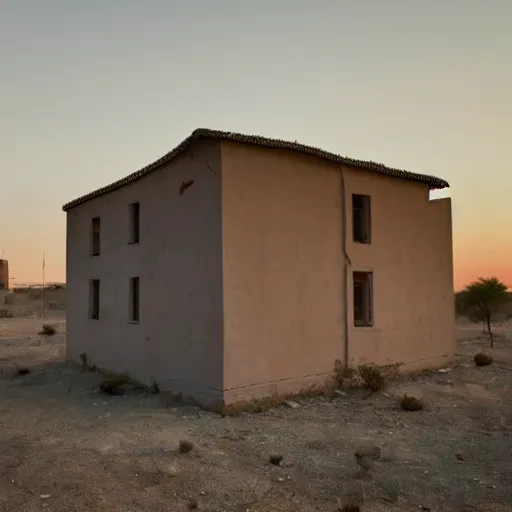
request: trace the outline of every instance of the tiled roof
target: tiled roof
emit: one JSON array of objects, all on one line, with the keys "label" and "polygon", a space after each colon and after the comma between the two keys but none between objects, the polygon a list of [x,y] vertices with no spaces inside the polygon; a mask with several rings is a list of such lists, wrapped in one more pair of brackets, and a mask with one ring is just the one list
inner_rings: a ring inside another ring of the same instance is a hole
[{"label": "tiled roof", "polygon": [[387,167],[385,165],[369,161],[358,160],[340,156],[317,148],[282,140],[207,129],[196,129],[193,133],[172,150],[161,158],[141,169],[121,179],[67,203],[63,206],[63,210],[67,211],[89,200],[113,191],[137,180],[166,164],[188,149],[193,141],[202,139],[211,140],[227,141],[264,147],[283,149],[317,157],[330,162],[354,167],[392,177],[424,184],[433,189],[442,189],[450,186],[445,180],[429,175],[424,175]]}]

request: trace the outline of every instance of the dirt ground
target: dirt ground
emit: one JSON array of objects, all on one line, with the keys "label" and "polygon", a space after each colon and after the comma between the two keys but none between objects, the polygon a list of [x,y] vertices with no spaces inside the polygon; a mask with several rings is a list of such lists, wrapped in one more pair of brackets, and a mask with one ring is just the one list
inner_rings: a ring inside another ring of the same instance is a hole
[{"label": "dirt ground", "polygon": [[[299,399],[300,408],[280,407],[265,413],[224,418],[189,405],[162,406],[160,396],[135,391],[124,396],[105,396],[97,390],[102,376],[65,365],[65,314],[55,311],[50,321],[58,325],[58,333],[50,338],[37,334],[43,321],[39,318],[0,318],[0,511],[63,511],[187,511],[186,500],[197,499],[198,510],[249,512],[335,511],[351,497],[364,498],[364,511],[512,511],[512,327],[500,326],[495,348],[491,351],[478,326],[464,325],[459,330],[459,352],[456,364],[446,372],[433,372],[394,384],[384,393],[368,396],[356,391],[330,398]],[[355,464],[354,450],[366,442],[382,447],[383,456],[366,475]],[[427,406],[422,412],[404,412],[398,408],[397,399],[405,393],[422,396]],[[476,369],[471,356],[483,346],[495,359],[494,365]],[[195,445],[191,453],[181,454],[176,450],[180,439],[188,439]],[[284,456],[280,467],[268,463],[270,453]],[[15,365],[30,368],[30,373],[19,376]]]}]

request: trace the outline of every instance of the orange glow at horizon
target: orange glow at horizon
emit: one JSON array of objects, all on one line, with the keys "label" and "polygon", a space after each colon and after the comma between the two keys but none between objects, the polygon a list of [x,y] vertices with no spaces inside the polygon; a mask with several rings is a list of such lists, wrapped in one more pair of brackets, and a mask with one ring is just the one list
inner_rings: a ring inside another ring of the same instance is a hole
[{"label": "orange glow at horizon", "polygon": [[501,265],[494,265],[490,267],[486,267],[484,272],[482,267],[469,264],[459,267],[455,266],[454,271],[454,287],[456,291],[462,289],[471,282],[481,277],[486,278],[493,277],[497,278],[508,286],[508,288],[512,290],[512,272],[509,266]]},{"label": "orange glow at horizon", "polygon": [[[475,247],[470,247],[466,244],[454,241],[454,290],[459,290],[480,277],[495,277],[499,279],[512,289],[512,269],[509,256],[512,252],[507,250],[495,251],[481,249],[479,250]],[[38,257],[29,251],[21,251],[16,254],[4,255],[9,262],[9,268],[11,279],[11,286],[22,284],[40,284],[42,280],[42,255]],[[46,259],[45,282],[65,282],[65,251],[63,250]],[[61,232],[60,237],[64,236]]]}]

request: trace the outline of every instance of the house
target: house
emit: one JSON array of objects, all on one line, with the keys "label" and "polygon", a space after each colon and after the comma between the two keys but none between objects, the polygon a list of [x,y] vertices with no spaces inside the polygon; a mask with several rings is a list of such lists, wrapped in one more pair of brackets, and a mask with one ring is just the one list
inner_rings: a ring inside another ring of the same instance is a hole
[{"label": "house", "polygon": [[170,152],[152,164],[120,180],[66,204],[67,220],[67,358],[78,362],[83,352],[98,366],[129,374],[146,384],[156,381],[161,389],[183,392],[206,404],[235,402],[276,393],[288,394],[323,383],[331,374],[336,359],[348,364],[401,362],[410,370],[443,365],[455,354],[451,208],[451,199],[429,200],[429,191],[450,186],[440,178],[393,169],[377,163],[346,158],[297,143],[199,128]]},{"label": "house", "polygon": [[8,260],[2,259],[0,259],[0,289],[7,290],[9,290],[9,275]]}]

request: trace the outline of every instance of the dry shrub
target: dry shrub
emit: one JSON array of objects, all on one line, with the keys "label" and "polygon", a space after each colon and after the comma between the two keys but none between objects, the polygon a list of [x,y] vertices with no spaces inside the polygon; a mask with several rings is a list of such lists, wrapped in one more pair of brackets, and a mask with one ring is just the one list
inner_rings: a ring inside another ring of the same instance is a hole
[{"label": "dry shrub", "polygon": [[122,375],[113,374],[101,382],[99,387],[102,392],[111,395],[119,395],[123,394],[126,385],[129,384],[130,380],[126,375]]},{"label": "dry shrub", "polygon": [[13,313],[9,310],[5,308],[0,308],[0,318],[12,318],[14,317]]},{"label": "dry shrub", "polygon": [[493,358],[490,356],[486,354],[482,353],[477,353],[474,357],[474,361],[476,365],[480,367],[489,365],[493,363]]},{"label": "dry shrub", "polygon": [[336,358],[334,365],[334,380],[338,387],[355,387],[360,385],[360,381],[357,370],[351,367],[347,366],[340,360]]},{"label": "dry shrub", "polygon": [[415,411],[422,410],[424,407],[424,403],[419,399],[415,397],[409,396],[405,394],[400,403],[401,408],[406,411]]},{"label": "dry shrub", "polygon": [[223,405],[220,411],[221,415],[226,416],[237,416],[243,413],[262,413],[279,406],[283,404],[285,399],[276,395],[257,399],[236,402],[231,404]]},{"label": "dry shrub", "polygon": [[393,363],[385,365],[380,366],[382,372],[387,382],[390,382],[396,380],[400,377],[400,369],[403,365],[402,361],[401,362]]},{"label": "dry shrub", "polygon": [[344,365],[341,360],[336,360],[334,367],[334,381],[340,387],[358,387],[363,386],[374,392],[382,390],[388,382],[395,380],[398,378],[402,363],[396,363],[380,366],[373,363],[364,364],[359,366],[355,369]]},{"label": "dry shrub", "polygon": [[55,335],[57,331],[55,326],[54,326],[50,324],[43,324],[42,329],[39,334],[44,335],[50,336]]},{"label": "dry shrub", "polygon": [[385,377],[380,367],[372,363],[361,365],[358,368],[358,372],[361,377],[364,386],[374,393],[381,390],[385,387],[386,383]]},{"label": "dry shrub", "polygon": [[243,413],[262,413],[285,404],[285,402],[297,399],[312,398],[321,396],[330,398],[334,396],[334,390],[336,387],[330,378],[325,383],[304,388],[295,393],[283,394],[284,395],[274,394],[269,396],[242,401],[238,401],[230,404],[225,404],[213,410],[219,413],[223,416],[237,416]]}]

